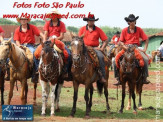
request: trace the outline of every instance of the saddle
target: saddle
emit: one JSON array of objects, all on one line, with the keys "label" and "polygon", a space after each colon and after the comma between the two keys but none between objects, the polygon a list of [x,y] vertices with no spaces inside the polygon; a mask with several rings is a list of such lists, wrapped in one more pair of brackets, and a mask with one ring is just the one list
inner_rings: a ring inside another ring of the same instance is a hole
[{"label": "saddle", "polygon": [[[90,57],[93,63],[95,68],[99,68],[100,66],[99,60],[94,48],[89,46],[87,46],[87,50],[88,54]],[[110,66],[111,62],[107,57],[105,53],[103,52],[102,52],[104,56],[104,61],[106,65],[106,66]]]}]

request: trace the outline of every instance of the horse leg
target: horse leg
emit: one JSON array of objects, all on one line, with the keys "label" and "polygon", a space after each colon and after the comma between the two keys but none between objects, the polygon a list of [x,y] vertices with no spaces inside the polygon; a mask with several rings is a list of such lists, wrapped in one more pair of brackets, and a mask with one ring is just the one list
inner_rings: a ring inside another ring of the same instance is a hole
[{"label": "horse leg", "polygon": [[10,105],[11,100],[13,96],[13,92],[14,88],[15,80],[11,79],[10,82],[10,89],[8,99],[8,105]]},{"label": "horse leg", "polygon": [[2,78],[1,91],[1,105],[4,105],[4,77]]},{"label": "horse leg", "polygon": [[46,111],[45,113],[46,109],[47,101],[49,93],[47,89],[50,89],[49,83],[45,82],[44,81],[40,79],[40,83],[42,88],[42,111],[41,116],[45,116],[46,115]]},{"label": "horse leg", "polygon": [[89,105],[88,107],[89,98],[88,94],[89,90],[89,85],[87,83],[85,89],[85,94],[84,98],[86,102],[86,111],[85,118],[89,118]]},{"label": "horse leg", "polygon": [[61,90],[63,84],[58,84],[57,92],[56,96],[57,96],[55,100],[55,102],[56,106],[55,104],[56,108],[55,111],[58,112],[60,111],[59,105],[59,101]]},{"label": "horse leg", "polygon": [[22,79],[21,86],[22,90],[21,91],[21,104],[24,105],[26,104],[25,98],[25,94],[26,84],[27,80],[25,78],[23,81]]},{"label": "horse leg", "polygon": [[139,100],[138,109],[140,110],[144,109],[142,107],[141,97],[142,89],[139,93]]},{"label": "horse leg", "polygon": [[131,108],[131,93],[129,91],[129,95],[128,104],[126,108],[126,110],[130,110]]},{"label": "horse leg", "polygon": [[110,112],[110,108],[108,100],[108,85],[104,85],[104,93],[106,100],[106,108],[108,114]]},{"label": "horse leg", "polygon": [[25,104],[27,104],[27,99],[28,89],[28,85],[26,81],[25,86]]},{"label": "horse leg", "polygon": [[134,90],[133,88],[132,93],[133,105],[134,112],[132,113],[136,114],[137,113],[137,109],[135,99],[135,97],[136,99]]},{"label": "horse leg", "polygon": [[78,89],[79,85],[75,80],[73,83],[74,90],[73,103],[73,107],[71,111],[71,115],[73,118],[76,111],[76,104],[78,96]]},{"label": "horse leg", "polygon": [[90,90],[90,94],[89,107],[89,113],[91,111],[92,103],[93,90],[93,85],[91,85]]},{"label": "horse leg", "polygon": [[122,96],[121,109],[120,108],[119,113],[123,113],[124,104],[125,96],[125,83],[123,83],[122,86]]},{"label": "horse leg", "polygon": [[54,104],[55,100],[55,93],[56,83],[55,85],[51,84],[52,89],[51,94],[51,116],[55,115],[55,111],[53,110],[55,110],[54,106],[55,108]]},{"label": "horse leg", "polygon": [[35,81],[34,85],[34,89],[33,100],[33,104],[36,105],[36,95],[37,83]]}]

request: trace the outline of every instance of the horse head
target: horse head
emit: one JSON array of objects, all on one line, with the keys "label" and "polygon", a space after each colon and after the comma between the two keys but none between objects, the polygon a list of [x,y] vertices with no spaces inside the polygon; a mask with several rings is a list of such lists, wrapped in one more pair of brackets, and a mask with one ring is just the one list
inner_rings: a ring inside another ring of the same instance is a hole
[{"label": "horse head", "polygon": [[52,61],[52,59],[54,56],[54,49],[53,48],[54,42],[48,41],[44,42],[44,44],[41,40],[41,44],[43,48],[41,54],[42,58],[42,62],[43,60],[44,64],[48,64],[47,63]]},{"label": "horse head", "polygon": [[4,65],[6,62],[6,61],[10,54],[11,46],[11,39],[13,38],[11,38],[8,40],[3,40],[3,38],[1,38],[0,52],[0,65]]},{"label": "horse head", "polygon": [[80,58],[81,60],[81,56],[84,55],[85,55],[86,51],[86,47],[83,40],[83,37],[81,37],[75,36],[77,37],[73,37],[72,40],[71,45],[72,55],[72,59],[75,61],[79,61]]},{"label": "horse head", "polygon": [[119,63],[122,65],[120,65],[123,71],[123,73],[130,74],[133,72],[136,65],[135,63],[136,59],[134,51],[136,47],[132,45],[130,47],[129,45],[127,49],[123,49],[125,50],[125,53],[124,53],[122,61]]}]

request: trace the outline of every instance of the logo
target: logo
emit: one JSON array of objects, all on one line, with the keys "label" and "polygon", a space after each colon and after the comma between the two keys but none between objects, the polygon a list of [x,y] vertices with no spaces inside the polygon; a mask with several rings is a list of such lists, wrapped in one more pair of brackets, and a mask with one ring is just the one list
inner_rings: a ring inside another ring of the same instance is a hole
[{"label": "logo", "polygon": [[33,119],[33,105],[2,105],[2,120],[11,121],[32,121]]}]

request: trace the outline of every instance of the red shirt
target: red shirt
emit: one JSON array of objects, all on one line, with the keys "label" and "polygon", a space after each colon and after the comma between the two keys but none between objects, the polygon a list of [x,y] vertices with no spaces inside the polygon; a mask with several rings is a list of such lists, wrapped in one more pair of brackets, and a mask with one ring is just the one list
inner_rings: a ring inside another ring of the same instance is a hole
[{"label": "red shirt", "polygon": [[20,26],[15,30],[14,37],[15,42],[16,40],[20,42],[20,44],[28,43],[33,44],[35,43],[35,35],[38,36],[40,36],[40,31],[36,26],[29,24],[27,26],[27,32],[22,32],[21,30],[21,26]]},{"label": "red shirt", "polygon": [[85,44],[85,45],[90,46],[96,47],[99,46],[99,38],[103,41],[107,40],[108,38],[104,32],[99,27],[95,26],[94,25],[94,29],[91,33],[87,28],[87,26],[83,26],[79,31],[79,34],[77,35],[81,36],[85,31],[85,35],[83,39]]},{"label": "red shirt", "polygon": [[1,26],[0,29],[0,33],[4,32]]},{"label": "red shirt", "polygon": [[140,43],[140,37],[143,41],[148,39],[147,35],[145,34],[143,30],[139,27],[137,27],[135,28],[135,32],[134,33],[130,33],[129,28],[130,27],[127,27],[123,29],[120,37],[120,41],[124,42],[124,44],[137,44],[139,47]]},{"label": "red shirt", "polygon": [[114,44],[117,44],[119,42],[120,38],[121,37],[117,37],[117,35],[114,35],[112,38]]},{"label": "red shirt", "polygon": [[64,33],[66,32],[66,28],[64,23],[61,21],[60,20],[57,26],[53,26],[53,24],[51,20],[49,21],[47,21],[44,26],[44,31],[48,31],[48,35],[49,37],[54,35],[58,37],[59,37],[61,32]]}]

